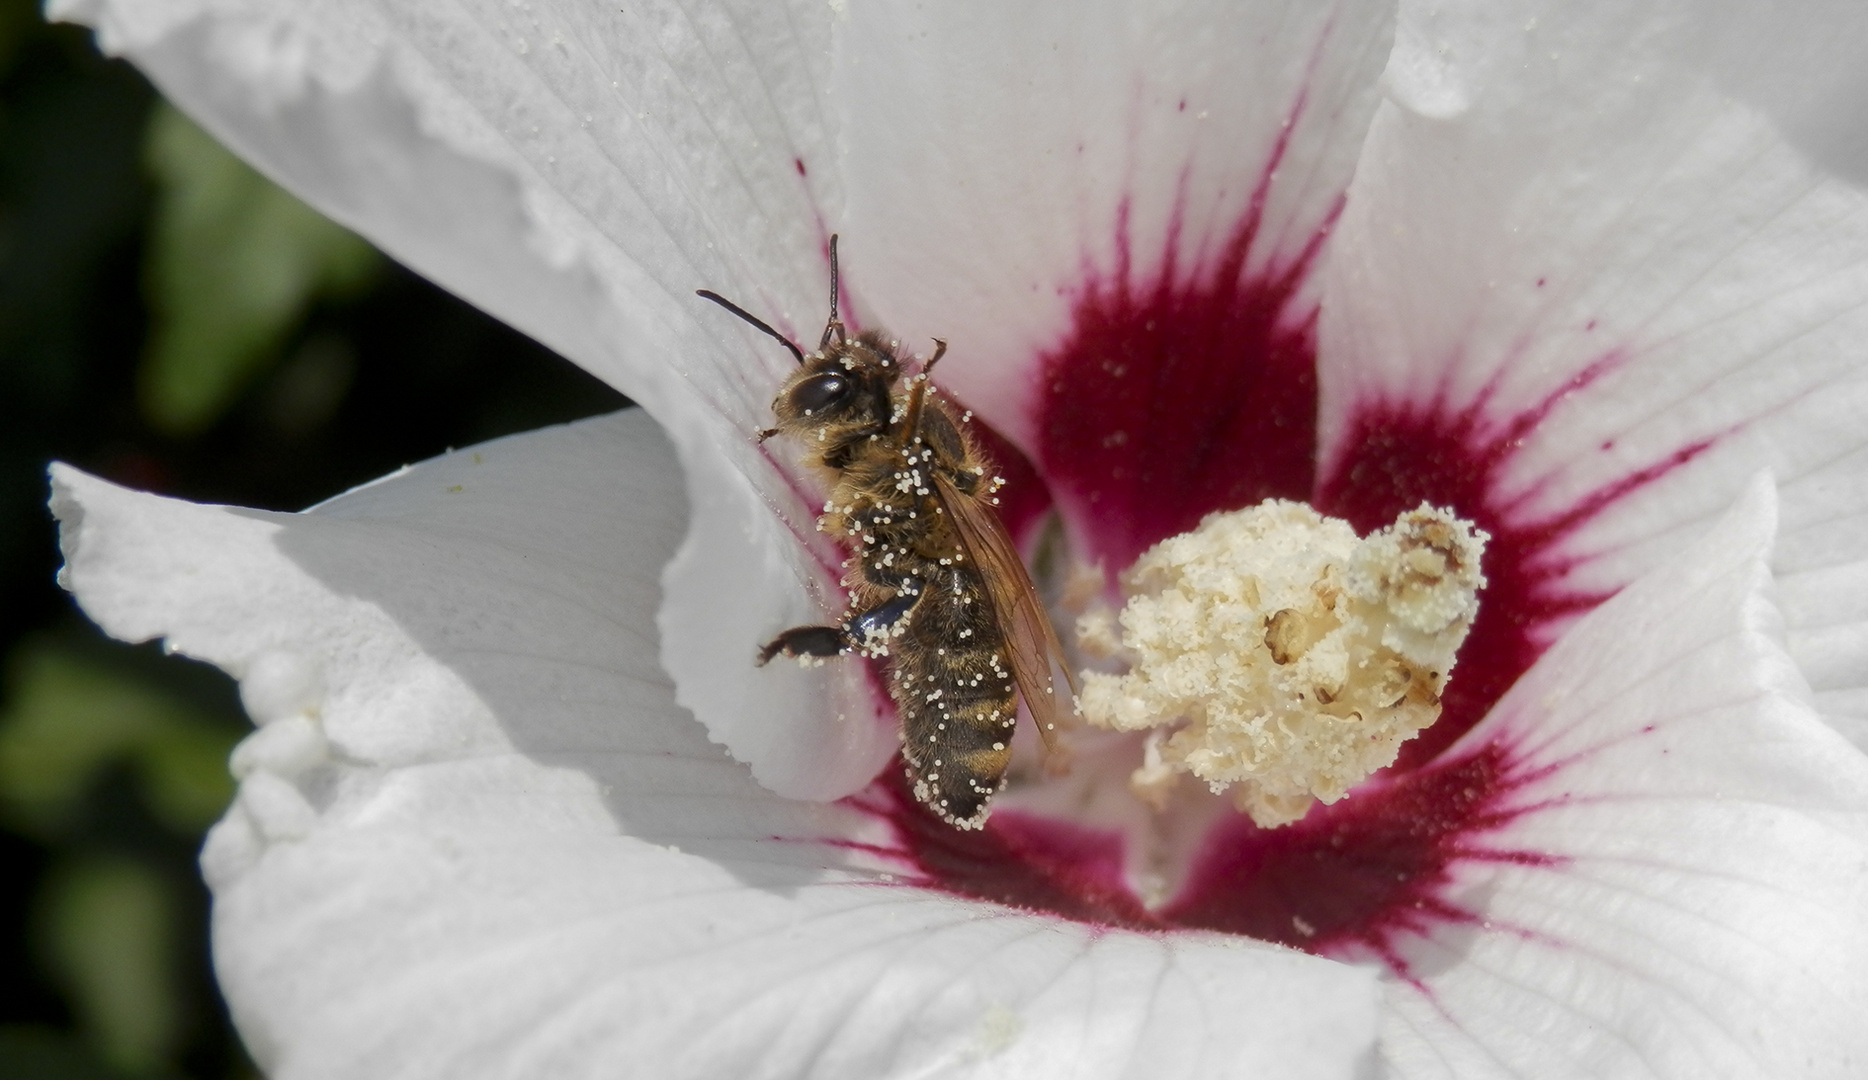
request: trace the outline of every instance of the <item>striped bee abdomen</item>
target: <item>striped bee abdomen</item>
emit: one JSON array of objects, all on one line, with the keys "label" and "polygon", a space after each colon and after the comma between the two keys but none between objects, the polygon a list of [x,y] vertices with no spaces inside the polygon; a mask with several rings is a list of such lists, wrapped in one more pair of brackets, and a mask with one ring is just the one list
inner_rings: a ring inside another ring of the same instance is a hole
[{"label": "striped bee abdomen", "polygon": [[1016,714],[1016,687],[1001,626],[979,573],[971,563],[958,562],[937,569],[911,613],[890,658],[893,695],[901,711],[904,758],[917,798],[952,826],[971,829],[983,826],[991,797],[1000,789],[1009,760]]}]

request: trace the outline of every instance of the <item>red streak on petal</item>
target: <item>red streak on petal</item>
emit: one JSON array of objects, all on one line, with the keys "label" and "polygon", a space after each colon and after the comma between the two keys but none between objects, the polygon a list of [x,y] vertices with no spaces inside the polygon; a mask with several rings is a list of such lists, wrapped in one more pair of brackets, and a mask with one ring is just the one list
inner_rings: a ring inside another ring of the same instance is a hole
[{"label": "red streak on petal", "polygon": [[1479,923],[1480,917],[1451,895],[1457,866],[1481,863],[1557,868],[1563,860],[1545,853],[1488,845],[1484,837],[1542,804],[1513,803],[1516,791],[1551,772],[1519,763],[1501,744],[1493,743],[1381,785],[1281,829],[1260,829],[1243,817],[1230,818],[1210,832],[1195,872],[1168,906],[1151,912],[1132,893],[1123,874],[1123,841],[1118,834],[1010,811],[997,812],[982,831],[962,832],[940,822],[913,800],[899,763],[848,805],[891,821],[900,846],[870,852],[902,864],[909,883],[963,897],[1056,916],[1091,925],[1138,930],[1199,929],[1239,934],[1345,959],[1374,956],[1409,979],[1408,939],[1429,937],[1438,926]]},{"label": "red streak on petal", "polygon": [[1113,569],[1126,566],[1153,543],[1193,528],[1208,512],[1252,505],[1268,497],[1305,498],[1314,470],[1316,404],[1314,308],[1295,308],[1296,293],[1312,268],[1335,214],[1292,256],[1246,274],[1246,262],[1260,231],[1271,178],[1285,148],[1281,140],[1242,216],[1209,267],[1181,272],[1179,211],[1152,281],[1134,283],[1126,205],[1118,219],[1118,266],[1106,278],[1089,280],[1078,293],[1071,335],[1043,357],[1037,457],[1060,502],[1068,505],[1091,556]]},{"label": "red streak on petal", "polygon": [[1407,935],[1426,936],[1436,925],[1472,922],[1477,917],[1448,895],[1454,865],[1475,862],[1554,867],[1560,860],[1543,853],[1485,846],[1482,837],[1535,807],[1510,805],[1510,794],[1543,773],[1517,765],[1502,746],[1492,743],[1458,759],[1442,761],[1331,806],[1319,806],[1300,822],[1278,829],[1259,829],[1243,816],[1229,819],[1210,833],[1197,870],[1177,898],[1157,914],[1166,923],[1242,934],[1327,955],[1352,956],[1373,952],[1399,974],[1408,974],[1401,943]]},{"label": "red streak on petal", "polygon": [[1513,417],[1488,414],[1489,389],[1463,409],[1448,410],[1441,401],[1366,406],[1355,414],[1343,443],[1347,449],[1318,482],[1314,503],[1322,513],[1346,518],[1362,533],[1380,527],[1423,501],[1450,508],[1491,535],[1482,564],[1488,579],[1477,617],[1446,689],[1440,720],[1403,746],[1397,769],[1416,768],[1433,759],[1474,726],[1544,651],[1551,623],[1584,613],[1610,597],[1614,590],[1582,589],[1566,580],[1587,556],[1562,552],[1563,542],[1607,507],[1693,460],[1713,445],[1713,439],[1689,444],[1576,500],[1559,512],[1533,518],[1521,509],[1541,490],[1535,485],[1512,497],[1501,492],[1502,472],[1525,438],[1562,401],[1619,365],[1620,357],[1611,354],[1586,367],[1556,392]]},{"label": "red streak on petal", "polygon": [[913,798],[899,757],[869,789],[848,801],[850,806],[884,817],[895,826],[912,882],[960,896],[1056,915],[1092,925],[1144,928],[1158,926],[1127,886],[1123,872],[1123,843],[1120,835],[1036,816],[1003,811],[994,814],[983,831],[960,831],[938,820]]}]

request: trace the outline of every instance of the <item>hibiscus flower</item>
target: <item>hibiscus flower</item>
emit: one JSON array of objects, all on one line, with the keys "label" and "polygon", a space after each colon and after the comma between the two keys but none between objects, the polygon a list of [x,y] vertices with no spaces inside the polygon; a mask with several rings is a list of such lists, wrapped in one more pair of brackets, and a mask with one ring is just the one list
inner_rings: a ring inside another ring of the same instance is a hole
[{"label": "hibiscus flower", "polygon": [[[204,849],[220,982],[256,1060],[273,1076],[1451,1076],[1850,1076],[1868,1062],[1868,663],[1868,384],[1868,161],[1857,60],[1868,16],[1839,2],[1788,20],[1713,1],[1384,4],[566,4],[73,0],[60,4],[251,161],[400,258],[610,380],[646,408],[446,455],[294,516],[177,503],[55,469],[70,588],[106,631],[210,660],[236,675],[258,728],[233,757],[241,794]],[[1080,754],[1075,774],[1010,792],[983,832],[950,830],[904,795],[891,710],[861,663],[754,668],[753,651],[777,629],[835,614],[837,553],[812,531],[815,497],[781,449],[753,441],[790,357],[692,293],[715,288],[805,340],[821,326],[827,234],[841,231],[851,314],[913,342],[948,338],[943,385],[1001,436],[1009,524],[1028,537],[1057,521],[1046,550],[1111,573],[1211,511],[1286,497],[1371,529],[1428,499],[1485,529],[1487,590],[1437,721],[1384,776],[1278,830],[1197,801],[1157,814],[1095,779],[1134,767]]]}]

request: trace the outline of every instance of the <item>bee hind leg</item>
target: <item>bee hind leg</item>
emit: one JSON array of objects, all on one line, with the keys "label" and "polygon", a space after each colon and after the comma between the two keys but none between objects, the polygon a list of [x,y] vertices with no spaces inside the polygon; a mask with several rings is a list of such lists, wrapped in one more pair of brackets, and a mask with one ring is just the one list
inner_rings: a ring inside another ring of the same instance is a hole
[{"label": "bee hind leg", "polygon": [[764,666],[775,656],[782,654],[792,658],[811,657],[823,658],[839,655],[850,648],[851,642],[844,629],[836,626],[801,626],[785,630],[761,648],[756,662],[758,666]]}]

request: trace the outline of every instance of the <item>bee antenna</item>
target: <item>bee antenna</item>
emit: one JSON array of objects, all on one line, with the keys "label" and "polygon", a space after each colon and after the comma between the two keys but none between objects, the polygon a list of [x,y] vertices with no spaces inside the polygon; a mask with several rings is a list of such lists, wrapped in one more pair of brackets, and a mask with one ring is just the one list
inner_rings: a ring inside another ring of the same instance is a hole
[{"label": "bee antenna", "polygon": [[805,362],[805,358],[800,347],[768,324],[731,301],[710,290],[702,289],[697,291],[697,295],[719,305],[760,331],[779,341],[791,352],[801,367]]},{"label": "bee antenna", "polygon": [[843,325],[839,317],[840,297],[838,247],[838,234],[832,234],[829,239],[830,291],[830,312],[819,347],[820,351],[830,345],[833,335],[840,339],[843,337]]}]

